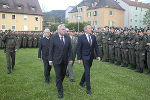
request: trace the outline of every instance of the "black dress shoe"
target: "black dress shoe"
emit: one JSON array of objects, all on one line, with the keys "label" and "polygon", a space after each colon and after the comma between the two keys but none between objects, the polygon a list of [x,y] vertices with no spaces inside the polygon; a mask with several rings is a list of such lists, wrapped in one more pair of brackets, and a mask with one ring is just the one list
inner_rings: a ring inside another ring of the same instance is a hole
[{"label": "black dress shoe", "polygon": [[76,81],[74,79],[70,79],[70,83],[71,81],[72,83]]},{"label": "black dress shoe", "polygon": [[12,73],[11,72],[11,70],[8,70],[8,74]]},{"label": "black dress shoe", "polygon": [[85,84],[80,83],[79,85],[82,87],[85,87]]},{"label": "black dress shoe", "polygon": [[49,84],[50,81],[49,80],[45,80],[45,83],[48,84]]},{"label": "black dress shoe", "polygon": [[85,91],[87,92],[87,94],[91,95],[92,94],[90,90]]},{"label": "black dress shoe", "polygon": [[14,71],[14,67],[12,67],[12,71]]},{"label": "black dress shoe", "polygon": [[63,98],[63,93],[59,93],[58,98]]}]

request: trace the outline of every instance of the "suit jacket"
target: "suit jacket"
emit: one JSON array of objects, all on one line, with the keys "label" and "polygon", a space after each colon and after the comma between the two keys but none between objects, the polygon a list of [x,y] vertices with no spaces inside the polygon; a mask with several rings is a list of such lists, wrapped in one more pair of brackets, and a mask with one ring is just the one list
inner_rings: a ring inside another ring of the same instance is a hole
[{"label": "suit jacket", "polygon": [[98,58],[99,56],[100,58],[100,54],[96,39],[97,38],[93,35],[91,35],[92,43],[91,47],[90,45],[87,38],[85,34],[82,34],[82,35],[78,37],[77,52],[77,59],[79,60],[84,59],[89,60],[90,59],[94,59],[94,49]]},{"label": "suit jacket", "polygon": [[67,62],[72,60],[72,50],[71,41],[70,37],[66,34],[64,35],[65,43],[63,48],[62,43],[61,41],[58,33],[57,33],[53,35],[52,36],[50,40],[50,44],[49,55],[49,61],[53,61],[54,64],[59,64],[63,61],[65,64],[69,63]]},{"label": "suit jacket", "polygon": [[49,55],[49,51],[50,39],[48,39],[45,37],[43,38],[41,38],[40,41],[38,54],[38,58],[41,58],[41,50],[42,52],[42,58],[43,60],[47,59],[48,60]]}]

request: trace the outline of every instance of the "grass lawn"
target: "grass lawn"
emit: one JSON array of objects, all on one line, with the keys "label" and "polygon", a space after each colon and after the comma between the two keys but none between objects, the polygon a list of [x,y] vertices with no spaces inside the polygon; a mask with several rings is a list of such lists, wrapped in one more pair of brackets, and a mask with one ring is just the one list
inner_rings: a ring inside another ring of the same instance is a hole
[{"label": "grass lawn", "polygon": [[[113,65],[108,63],[94,61],[91,70],[91,81],[92,95],[88,95],[86,94],[86,90],[85,88],[81,88],[79,85],[80,80],[83,73],[83,65],[78,65],[76,60],[74,67],[75,83],[71,83],[68,78],[65,78],[64,83],[63,81],[64,91],[64,96],[62,100],[150,100],[150,75],[146,75],[145,73],[141,74],[137,73],[132,70],[118,66]],[[56,100],[58,99],[58,95],[57,90],[55,84],[55,75],[54,68],[52,68],[51,75],[51,81],[49,85],[45,84],[44,79],[43,69],[44,69],[42,60],[41,62],[37,60],[37,55],[38,49],[21,49],[17,52],[16,57],[16,62],[15,71],[8,75],[7,73],[6,60],[5,55],[3,50],[0,50],[0,100]]]}]

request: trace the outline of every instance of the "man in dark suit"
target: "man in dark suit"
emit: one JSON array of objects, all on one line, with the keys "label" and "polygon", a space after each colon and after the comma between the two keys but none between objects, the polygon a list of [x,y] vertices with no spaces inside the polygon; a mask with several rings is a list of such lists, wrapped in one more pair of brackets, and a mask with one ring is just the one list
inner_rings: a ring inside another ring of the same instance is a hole
[{"label": "man in dark suit", "polygon": [[49,64],[48,58],[49,54],[49,50],[50,40],[50,30],[49,29],[45,29],[44,31],[45,35],[45,37],[40,39],[39,49],[38,54],[38,59],[41,60],[41,50],[42,52],[42,57],[44,65],[44,70],[45,82],[48,84],[50,81],[50,76],[51,66]]},{"label": "man in dark suit", "polygon": [[88,24],[88,26],[87,24],[84,28],[84,31],[85,33],[78,37],[77,52],[78,65],[79,64],[81,64],[81,59],[83,62],[84,68],[84,72],[80,82],[80,86],[85,87],[85,84],[84,84],[86,81],[87,94],[91,94],[90,78],[90,68],[91,68],[94,57],[94,50],[95,50],[97,57],[98,61],[100,61],[101,60],[100,55],[100,54],[96,40],[96,37],[90,33],[92,33],[92,26]]},{"label": "man in dark suit", "polygon": [[57,33],[53,35],[52,36],[50,40],[49,58],[49,65],[52,65],[53,63],[54,67],[56,76],[56,84],[59,95],[58,98],[62,98],[63,96],[63,86],[62,84],[66,74],[66,69],[68,64],[68,60],[70,65],[71,63],[71,66],[73,62],[72,59],[72,50],[71,41],[70,37],[66,34],[64,33],[66,33],[66,29],[64,25],[62,24],[58,26],[58,33]]}]

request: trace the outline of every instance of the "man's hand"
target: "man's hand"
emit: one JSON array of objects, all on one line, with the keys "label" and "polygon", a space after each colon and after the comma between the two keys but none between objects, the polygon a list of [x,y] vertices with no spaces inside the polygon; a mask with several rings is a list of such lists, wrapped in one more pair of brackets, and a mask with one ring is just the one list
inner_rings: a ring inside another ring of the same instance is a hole
[{"label": "man's hand", "polygon": [[43,59],[39,58],[37,59],[40,61]]},{"label": "man's hand", "polygon": [[78,64],[81,64],[81,60],[78,60]]},{"label": "man's hand", "polygon": [[101,61],[101,58],[99,57],[96,58],[98,59],[96,60]]},{"label": "man's hand", "polygon": [[51,61],[49,61],[49,65],[52,66],[53,64],[53,62]]},{"label": "man's hand", "polygon": [[73,61],[69,61],[69,65],[72,65],[73,63]]}]

